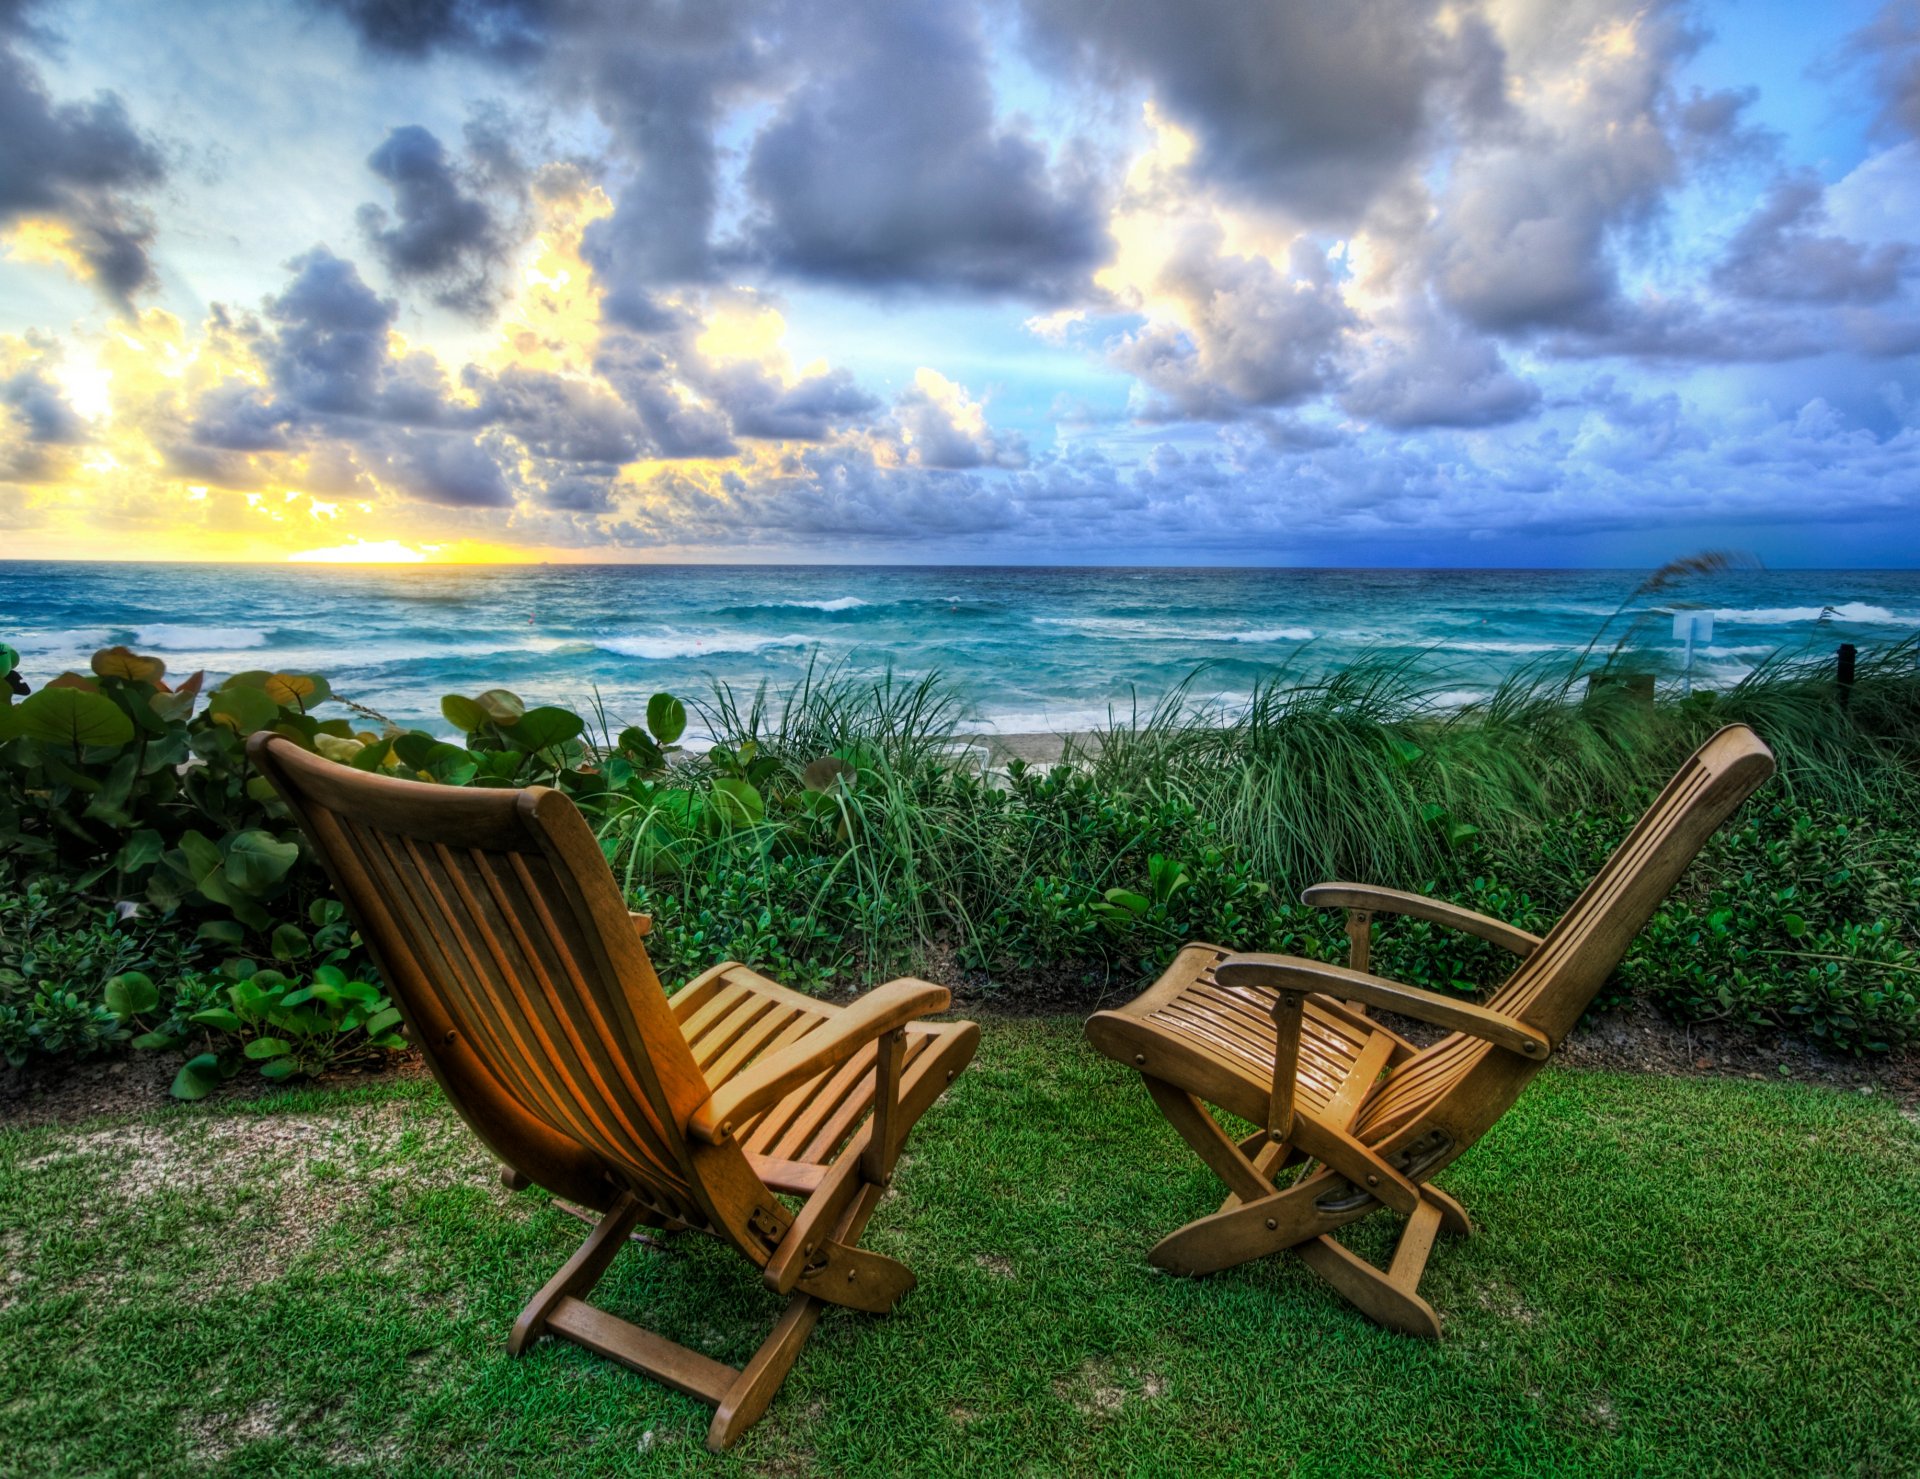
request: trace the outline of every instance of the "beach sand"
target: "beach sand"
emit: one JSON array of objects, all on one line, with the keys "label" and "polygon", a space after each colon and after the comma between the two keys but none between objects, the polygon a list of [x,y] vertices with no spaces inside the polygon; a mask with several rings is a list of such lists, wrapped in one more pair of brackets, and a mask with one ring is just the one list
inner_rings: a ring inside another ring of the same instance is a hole
[{"label": "beach sand", "polygon": [[964,743],[986,749],[989,766],[1002,767],[1010,760],[1019,759],[1033,765],[1050,766],[1062,762],[1068,739],[1073,740],[1083,752],[1098,747],[1098,737],[1086,732],[1071,734],[1040,732],[1017,732],[964,735],[957,737]]}]

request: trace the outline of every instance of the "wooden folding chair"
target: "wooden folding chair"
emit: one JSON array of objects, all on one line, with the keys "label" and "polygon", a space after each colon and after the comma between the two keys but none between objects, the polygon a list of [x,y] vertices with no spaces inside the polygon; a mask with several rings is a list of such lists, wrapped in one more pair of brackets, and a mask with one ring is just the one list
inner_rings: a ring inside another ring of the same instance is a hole
[{"label": "wooden folding chair", "polygon": [[[1196,1276],[1288,1249],[1373,1320],[1401,1332],[1438,1337],[1441,1322],[1417,1289],[1438,1232],[1471,1233],[1469,1217],[1429,1179],[1474,1144],[1503,1115],[1587,1008],[1634,938],[1714,830],[1774,771],[1772,756],[1751,730],[1736,726],[1717,732],[1684,766],[1545,939],[1482,915],[1417,895],[1345,882],[1307,889],[1305,902],[1349,909],[1350,968],[1285,956],[1237,955],[1213,945],[1189,945],[1157,983],[1127,1006],[1091,1017],[1086,1036],[1100,1052],[1140,1070],[1156,1105],[1229,1190],[1221,1209],[1170,1234],[1151,1251],[1151,1262],[1171,1272]],[[1515,953],[1523,962],[1483,1006],[1410,988],[1367,973],[1370,921],[1374,914],[1404,914],[1469,932]],[[1368,1264],[1330,1237],[1336,1229],[1385,1207],[1408,1219],[1387,1269]],[[1376,1006],[1450,1031],[1423,1050],[1365,1014]],[[1257,1128],[1236,1140],[1207,1107],[1211,1103]]]},{"label": "wooden folding chair", "polygon": [[[646,921],[628,913],[597,841],[570,799],[545,787],[516,791],[443,787],[360,773],[263,732],[249,741],[248,755],[291,806],[380,967],[389,991],[448,1099],[503,1166],[510,1186],[531,1181],[602,1216],[583,1246],[522,1311],[508,1344],[516,1356],[543,1333],[574,1341],[717,1407],[706,1441],[725,1449],[764,1412],[811,1333],[824,1302],[883,1313],[915,1283],[903,1264],[857,1246],[864,1227],[890,1180],[903,1136],[971,1059],[980,1035],[972,1022],[917,1023],[951,1004],[946,988],[915,980],[897,980],[842,1008],[786,990],[739,964],[718,965],[667,997],[641,943]],[[766,1341],[740,1371],[597,1309],[585,1300],[636,1226],[705,1231],[735,1246],[774,1292],[792,1297]]]}]

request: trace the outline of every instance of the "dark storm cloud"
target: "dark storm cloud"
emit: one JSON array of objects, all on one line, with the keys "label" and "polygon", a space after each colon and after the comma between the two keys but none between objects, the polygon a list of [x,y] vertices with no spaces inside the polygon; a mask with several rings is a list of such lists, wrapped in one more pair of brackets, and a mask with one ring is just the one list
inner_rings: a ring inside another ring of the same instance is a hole
[{"label": "dark storm cloud", "polygon": [[449,507],[468,508],[510,508],[514,497],[493,451],[470,435],[383,427],[356,446],[356,457],[378,473],[381,478],[416,499]]},{"label": "dark storm cloud", "polygon": [[32,363],[21,366],[0,382],[0,483],[30,484],[58,482],[70,469],[71,449],[89,440],[88,428],[40,366]]},{"label": "dark storm cloud", "polygon": [[42,445],[78,445],[88,440],[87,425],[75,412],[59,389],[38,366],[27,365],[0,382],[0,406],[16,421],[25,440]]},{"label": "dark storm cloud", "polygon": [[1912,0],[1888,0],[1872,20],[1848,39],[1846,58],[1865,66],[1879,103],[1878,126],[1888,134],[1920,137],[1920,4]]},{"label": "dark storm cloud", "polygon": [[1080,68],[1104,84],[1143,84],[1172,117],[1197,133],[1201,174],[1311,218],[1351,218],[1412,161],[1440,114],[1460,129],[1498,115],[1503,107],[1503,53],[1482,21],[1470,12],[1460,15],[1451,35],[1436,23],[1439,0],[1354,0],[1338,5],[1259,4],[1238,0],[1151,0],[1119,6],[1107,0],[1023,0],[1028,28],[1042,54]]},{"label": "dark storm cloud", "polygon": [[236,377],[227,378],[198,397],[188,431],[194,445],[211,450],[248,453],[281,450],[290,445],[287,430],[288,411],[272,402],[258,385]]},{"label": "dark storm cloud", "polygon": [[701,377],[703,386],[726,411],[735,434],[745,438],[804,441],[821,441],[838,429],[868,420],[880,407],[877,399],[861,389],[848,370],[837,369],[808,376],[791,385],[783,385],[750,361],[708,369]]},{"label": "dark storm cloud", "polygon": [[417,60],[439,49],[468,51],[507,63],[524,63],[540,57],[568,13],[580,9],[561,0],[306,0],[314,9],[343,16],[370,51]]},{"label": "dark storm cloud", "polygon": [[0,17],[0,227],[39,216],[57,220],[72,230],[75,247],[91,279],[115,304],[129,308],[133,295],[157,281],[148,252],[155,232],[151,218],[136,200],[139,193],[161,183],[166,171],[158,146],[134,125],[118,95],[106,91],[85,102],[55,102],[39,74],[19,50],[20,43],[41,38],[28,18],[32,5],[9,2]]},{"label": "dark storm cloud", "polygon": [[615,214],[590,226],[581,250],[605,288],[603,314],[612,321],[639,330],[651,329],[658,310],[652,297],[660,287],[704,281],[713,273],[712,236],[719,193],[717,132],[731,93],[763,75],[771,65],[766,38],[752,22],[755,8],[738,0],[707,0],[695,6],[656,0],[620,11],[621,20],[574,37],[563,62],[568,85],[582,88],[612,135],[627,176],[617,189]]},{"label": "dark storm cloud", "polygon": [[266,355],[278,395],[301,411],[334,416],[354,416],[413,425],[471,423],[477,418],[469,409],[450,404],[445,374],[432,356],[418,351],[398,359],[389,352],[388,336],[398,311],[395,301],[378,296],[361,278],[354,265],[320,246],[288,264],[296,275],[285,291],[266,305],[266,316],[277,328]]},{"label": "dark storm cloud", "polygon": [[658,342],[633,332],[613,328],[602,335],[593,368],[638,415],[648,434],[650,454],[664,458],[729,457],[737,451],[726,415],[714,406],[691,399],[681,391],[674,361]]},{"label": "dark storm cloud", "polygon": [[492,376],[469,368],[465,379],[480,401],[480,418],[513,434],[537,457],[557,462],[622,464],[645,455],[649,444],[645,427],[632,408],[600,386],[513,365]]},{"label": "dark storm cloud", "polygon": [[1763,204],[1735,235],[1712,277],[1720,288],[1752,299],[1810,303],[1877,303],[1894,296],[1913,261],[1914,249],[1905,243],[1885,243],[1872,247],[1818,230],[1826,222],[1825,187],[1813,176],[1804,173],[1777,181]]},{"label": "dark storm cloud", "polygon": [[815,64],[754,142],[745,173],[748,187],[763,212],[749,236],[778,272],[877,288],[909,287],[1012,294],[1049,302],[1085,291],[1088,272],[1109,252],[1100,193],[1091,165],[1081,160],[1056,169],[1037,140],[997,120],[979,26],[958,7],[931,0],[884,0],[815,11],[809,45]]},{"label": "dark storm cloud", "polygon": [[435,301],[454,310],[482,317],[494,307],[495,297],[490,274],[503,256],[507,242],[505,229],[487,200],[468,191],[441,141],[423,126],[396,127],[367,160],[369,168],[394,188],[394,214],[377,204],[361,205],[356,219],[395,282],[423,282],[435,288]]}]

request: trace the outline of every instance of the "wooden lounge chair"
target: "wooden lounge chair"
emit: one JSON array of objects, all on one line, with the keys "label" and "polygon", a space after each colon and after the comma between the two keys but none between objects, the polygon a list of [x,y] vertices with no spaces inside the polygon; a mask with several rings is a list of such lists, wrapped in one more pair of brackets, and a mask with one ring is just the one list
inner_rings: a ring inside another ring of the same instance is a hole
[{"label": "wooden lounge chair", "polygon": [[[902,1137],[970,1060],[979,1039],[974,1023],[917,1023],[951,1003],[945,987],[899,979],[842,1008],[786,990],[737,963],[713,967],[668,998],[643,946],[644,918],[629,915],[595,837],[571,801],[554,790],[455,789],[360,773],[263,733],[249,741],[249,756],[290,805],[356,921],[417,1044],[452,1104],[519,1186],[528,1180],[601,1215],[592,1235],[522,1311],[508,1344],[516,1356],[543,1333],[570,1339],[717,1407],[706,1441],[719,1451],[763,1414],[811,1333],[824,1302],[883,1313],[915,1283],[903,1264],[857,1246],[864,1227],[890,1180]],[[592,1307],[585,1299],[637,1226],[701,1229],[732,1244],[789,1303],[759,1351],[739,1371]]]},{"label": "wooden lounge chair", "polygon": [[[1497,1122],[1583,1013],[1630,943],[1711,834],[1773,771],[1772,756],[1751,730],[1735,726],[1716,733],[1684,766],[1545,939],[1479,914],[1417,895],[1343,882],[1311,887],[1304,901],[1349,910],[1351,969],[1282,955],[1237,955],[1211,945],[1189,945],[1157,983],[1129,1005],[1090,1018],[1086,1037],[1100,1052],[1139,1069],[1157,1106],[1229,1190],[1221,1209],[1170,1234],[1151,1251],[1151,1262],[1171,1272],[1195,1276],[1289,1249],[1371,1319],[1404,1333],[1438,1337],[1440,1319],[1416,1291],[1437,1233],[1472,1231],[1466,1212],[1429,1180]],[[1409,988],[1367,973],[1369,928],[1373,914],[1401,914],[1461,929],[1512,951],[1523,962],[1483,1006]],[[1388,1268],[1379,1270],[1332,1239],[1334,1230],[1385,1207],[1408,1219]],[[1365,1014],[1372,1006],[1450,1030],[1423,1050]],[[1222,1130],[1207,1102],[1257,1127],[1239,1140]],[[1277,1174],[1302,1162],[1305,1171],[1283,1181]]]}]

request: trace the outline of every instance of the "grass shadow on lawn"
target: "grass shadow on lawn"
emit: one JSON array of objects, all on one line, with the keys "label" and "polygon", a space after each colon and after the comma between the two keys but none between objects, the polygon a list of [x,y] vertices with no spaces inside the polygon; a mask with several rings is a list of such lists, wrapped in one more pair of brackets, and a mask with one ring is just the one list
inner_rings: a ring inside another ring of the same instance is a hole
[{"label": "grass shadow on lawn", "polygon": [[[1789,1085],[1548,1070],[1482,1146],[1440,1178],[1480,1220],[1479,1237],[1438,1247],[1423,1290],[1447,1323],[1443,1343],[1421,1343],[1376,1330],[1286,1257],[1194,1282],[1160,1276],[1143,1259],[1157,1237],[1218,1204],[1219,1188],[1157,1117],[1133,1076],[1083,1049],[1076,1022],[992,1019],[976,1064],[916,1130],[868,1242],[914,1266],[921,1284],[888,1319],[832,1310],[767,1418],[726,1458],[704,1453],[708,1409],[563,1342],[509,1360],[503,1342],[516,1311],[583,1236],[540,1192],[512,1194],[429,1082],[417,1080],[66,1128],[0,1130],[0,1473],[500,1473],[1300,1472],[1304,1474],[1906,1472],[1920,1446],[1919,1128],[1882,1099]],[[595,1301],[728,1362],[748,1356],[780,1307],[719,1244],[689,1236],[624,1252]],[[1355,1250],[1383,1257],[1392,1226],[1356,1229]]]}]

